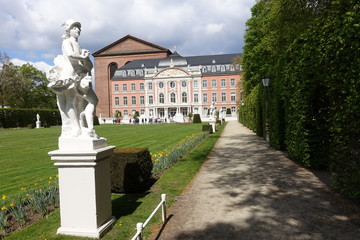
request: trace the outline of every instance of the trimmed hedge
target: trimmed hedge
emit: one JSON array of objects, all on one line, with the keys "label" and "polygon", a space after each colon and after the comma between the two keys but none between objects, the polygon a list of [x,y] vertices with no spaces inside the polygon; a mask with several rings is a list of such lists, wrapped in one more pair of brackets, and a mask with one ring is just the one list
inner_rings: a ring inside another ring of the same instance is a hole
[{"label": "trimmed hedge", "polygon": [[207,132],[211,133],[209,134],[213,133],[212,126],[213,125],[202,125],[202,131]]},{"label": "trimmed hedge", "polygon": [[9,128],[26,127],[30,124],[34,125],[36,122],[36,115],[38,114],[40,115],[40,119],[42,126],[50,126],[61,125],[61,118],[60,113],[58,109],[22,109],[2,108],[0,111],[0,128]]},{"label": "trimmed hedge", "polygon": [[202,123],[201,119],[200,114],[194,114],[193,119],[193,123]]},{"label": "trimmed hedge", "polygon": [[115,149],[113,155],[111,159],[110,167],[111,181],[111,191],[114,193],[135,193],[142,192],[146,190],[150,187],[152,180],[152,171],[153,165],[150,153],[147,148],[128,148],[126,149]]}]

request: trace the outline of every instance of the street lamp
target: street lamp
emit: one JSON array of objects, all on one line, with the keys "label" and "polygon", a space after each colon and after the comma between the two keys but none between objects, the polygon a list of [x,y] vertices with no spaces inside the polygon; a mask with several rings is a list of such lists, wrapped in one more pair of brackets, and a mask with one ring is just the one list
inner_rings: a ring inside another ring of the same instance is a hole
[{"label": "street lamp", "polygon": [[266,93],[266,123],[265,127],[266,137],[266,141],[269,142],[269,124],[268,107],[268,88],[270,80],[268,77],[266,77],[262,79],[263,86],[265,87]]}]

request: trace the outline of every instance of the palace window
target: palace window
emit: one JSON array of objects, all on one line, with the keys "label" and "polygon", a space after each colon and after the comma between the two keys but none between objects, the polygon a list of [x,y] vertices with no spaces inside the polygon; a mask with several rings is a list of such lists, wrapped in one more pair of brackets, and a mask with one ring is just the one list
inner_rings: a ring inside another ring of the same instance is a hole
[{"label": "palace window", "polygon": [[236,112],[236,107],[232,106],[234,107],[231,107],[231,112],[234,113]]},{"label": "palace window", "polygon": [[193,87],[197,89],[198,87],[198,80],[194,80],[193,83]]},{"label": "palace window", "polygon": [[216,66],[212,66],[211,70],[212,72],[216,72]]},{"label": "palace window", "polygon": [[119,90],[119,86],[120,85],[116,84],[114,86],[114,92],[118,92]]},{"label": "palace window", "polygon": [[173,88],[175,88],[176,85],[175,82],[171,81],[170,83],[170,87]]},{"label": "palace window", "polygon": [[203,110],[204,115],[208,115],[208,108],[204,107]]},{"label": "palace window", "polygon": [[223,64],[221,67],[221,72],[225,72],[225,66]]},{"label": "palace window", "polygon": [[187,102],[187,93],[183,92],[182,95],[182,102],[185,103]]},{"label": "palace window", "polygon": [[231,102],[235,102],[236,100],[236,93],[235,92],[231,92]]},{"label": "palace window", "polygon": [[128,105],[128,101],[127,97],[123,97],[123,105],[127,106]]},{"label": "palace window", "polygon": [[203,95],[203,102],[206,103],[208,102],[208,96],[205,92]]},{"label": "palace window", "polygon": [[152,83],[148,83],[148,90],[152,90]]},{"label": "palace window", "polygon": [[221,79],[221,87],[224,88],[226,87],[226,79]]},{"label": "palace window", "polygon": [[170,95],[170,99],[171,103],[175,103],[176,101],[176,97],[175,93],[171,93]]},{"label": "palace window", "polygon": [[124,116],[128,116],[128,110],[124,110]]},{"label": "palace window", "polygon": [[230,80],[230,87],[235,87],[235,79],[233,78],[231,79]]},{"label": "palace window", "polygon": [[165,94],[161,93],[159,95],[159,101],[160,103],[164,103],[164,95]]},{"label": "palace window", "polygon": [[127,84],[123,84],[123,91],[126,92],[127,90]]},{"label": "palace window", "polygon": [[131,86],[131,91],[135,91],[136,90],[135,85],[135,83],[132,83]]},{"label": "palace window", "polygon": [[212,82],[212,88],[216,88],[217,86],[217,84],[216,79],[213,79]]},{"label": "palace window", "polygon": [[141,109],[140,112],[141,115],[144,115],[145,114],[145,110],[143,109]]},{"label": "palace window", "polygon": [[144,88],[144,83],[140,83],[140,90],[142,90],[143,92]]},{"label": "palace window", "polygon": [[230,66],[230,71],[235,71],[235,66],[233,65]]},{"label": "palace window", "polygon": [[153,96],[151,95],[149,96],[148,97],[149,104],[153,104]]},{"label": "palace window", "polygon": [[217,102],[217,94],[216,93],[212,93],[212,102]]},{"label": "palace window", "polygon": [[198,94],[194,94],[194,102],[197,103],[199,101],[198,96]]},{"label": "palace window", "polygon": [[186,87],[187,85],[186,81],[182,81],[181,85],[182,83],[182,87]]},{"label": "palace window", "polygon": [[145,104],[145,101],[144,96],[140,96],[140,104],[143,105]]},{"label": "palace window", "polygon": [[164,88],[164,83],[163,82],[159,82],[159,88]]},{"label": "palace window", "polygon": [[136,105],[136,97],[134,96],[132,96],[132,105]]},{"label": "palace window", "polygon": [[115,97],[115,106],[119,106],[119,97]]},{"label": "palace window", "polygon": [[207,88],[207,80],[202,80],[202,86],[203,88]]},{"label": "palace window", "polygon": [[221,93],[221,102],[226,102],[226,93]]}]

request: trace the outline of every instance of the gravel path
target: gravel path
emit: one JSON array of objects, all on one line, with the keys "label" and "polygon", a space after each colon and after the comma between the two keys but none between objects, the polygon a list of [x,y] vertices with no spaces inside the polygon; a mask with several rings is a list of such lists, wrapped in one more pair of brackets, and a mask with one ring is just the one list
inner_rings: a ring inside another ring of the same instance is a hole
[{"label": "gravel path", "polygon": [[163,240],[190,240],[263,239],[327,239],[360,239],[360,207],[344,199],[330,189],[310,171],[299,166],[284,156],[282,152],[268,148],[265,141],[237,122],[229,122],[224,130],[213,151],[187,190],[178,198],[176,203],[168,211],[170,217],[162,232],[154,239]]}]

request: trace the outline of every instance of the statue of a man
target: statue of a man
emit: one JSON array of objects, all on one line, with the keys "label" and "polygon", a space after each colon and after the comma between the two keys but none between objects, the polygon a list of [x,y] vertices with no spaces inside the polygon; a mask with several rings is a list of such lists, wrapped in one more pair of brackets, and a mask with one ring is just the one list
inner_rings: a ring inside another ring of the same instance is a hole
[{"label": "statue of a man", "polygon": [[62,136],[67,137],[77,137],[81,136],[96,137],[96,136],[93,126],[93,116],[95,108],[98,102],[98,99],[91,86],[92,79],[91,75],[91,71],[93,67],[92,63],[89,58],[90,52],[87,50],[81,48],[78,42],[81,30],[81,24],[73,20],[69,20],[61,25],[65,28],[65,32],[63,36],[62,49],[63,54],[54,59],[55,65],[50,71],[49,84],[48,86],[57,94],[57,102],[62,118]]}]

